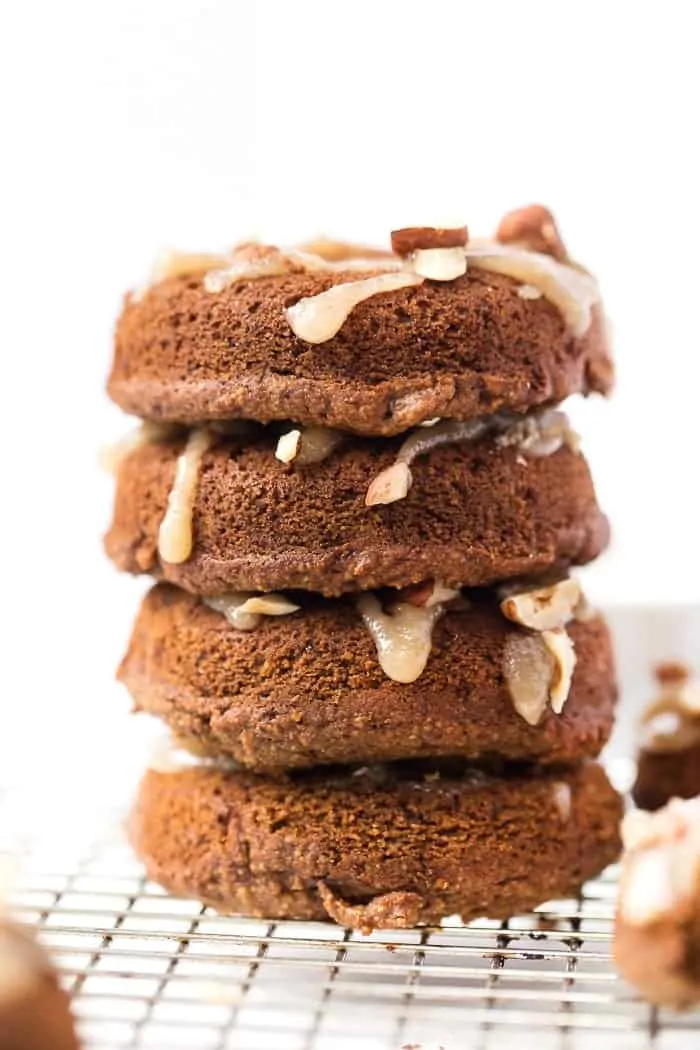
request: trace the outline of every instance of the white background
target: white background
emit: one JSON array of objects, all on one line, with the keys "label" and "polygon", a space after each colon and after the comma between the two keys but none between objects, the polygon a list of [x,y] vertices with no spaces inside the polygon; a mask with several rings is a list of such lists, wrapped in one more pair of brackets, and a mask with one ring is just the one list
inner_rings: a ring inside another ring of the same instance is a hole
[{"label": "white background", "polygon": [[319,232],[384,241],[392,226],[465,220],[475,232],[490,232],[503,211],[538,198],[554,207],[573,254],[598,273],[615,329],[620,386],[612,403],[590,402],[573,410],[617,537],[613,549],[589,574],[594,596],[606,602],[694,602],[700,597],[697,502],[700,254],[697,39],[691,3],[555,2],[322,2],[238,3],[222,0],[24,2],[5,7],[0,48],[4,121],[1,200],[3,465],[2,552],[5,752],[23,754],[22,739],[42,761],[64,755],[71,742],[95,767],[117,767],[128,760],[120,736],[128,703],[111,681],[142,584],[117,576],[101,555],[98,537],[107,521],[111,488],[96,470],[96,449],[126,425],[102,396],[113,322],[123,289],[141,279],[161,246],[217,248],[251,234],[284,241]]}]

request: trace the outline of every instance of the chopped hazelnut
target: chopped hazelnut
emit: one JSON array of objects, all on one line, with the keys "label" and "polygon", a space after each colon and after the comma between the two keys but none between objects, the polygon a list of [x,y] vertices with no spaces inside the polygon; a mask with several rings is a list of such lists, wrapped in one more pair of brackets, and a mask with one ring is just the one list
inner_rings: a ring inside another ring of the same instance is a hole
[{"label": "chopped hazelnut", "polygon": [[496,234],[496,240],[501,243],[522,245],[530,250],[550,255],[560,262],[568,262],[568,255],[551,211],[541,204],[533,204],[507,213],[500,222]]},{"label": "chopped hazelnut", "polygon": [[500,606],[502,613],[509,619],[531,629],[543,631],[564,627],[574,616],[581,597],[581,586],[576,579],[566,579],[552,585],[510,595],[504,598]]},{"label": "chopped hazelnut", "polygon": [[406,463],[396,462],[379,473],[370,485],[367,492],[365,500],[366,506],[373,506],[383,504],[389,504],[407,497],[412,481],[410,469]]},{"label": "chopped hazelnut", "polygon": [[392,250],[397,254],[404,257],[423,249],[437,249],[466,247],[468,240],[468,231],[467,226],[456,228],[444,228],[422,227],[403,228],[391,232],[391,242]]}]

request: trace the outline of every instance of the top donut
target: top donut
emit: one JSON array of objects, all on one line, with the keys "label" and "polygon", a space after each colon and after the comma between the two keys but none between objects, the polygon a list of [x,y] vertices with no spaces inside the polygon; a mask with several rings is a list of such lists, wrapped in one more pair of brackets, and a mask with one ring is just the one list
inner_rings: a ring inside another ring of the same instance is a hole
[{"label": "top donut", "polygon": [[608,392],[612,384],[612,367],[597,286],[590,274],[569,259],[550,212],[536,204],[506,215],[492,241],[470,240],[466,229],[413,228],[392,232],[392,251],[321,241],[288,251],[257,244],[240,245],[227,256],[171,255],[162,260],[148,289],[128,296],[117,326],[115,356],[108,386],[111,397],[128,412],[149,420],[196,424],[223,419],[288,420],[369,435],[393,435],[432,418],[467,419],[503,409],[520,411],[561,401],[572,393]]}]

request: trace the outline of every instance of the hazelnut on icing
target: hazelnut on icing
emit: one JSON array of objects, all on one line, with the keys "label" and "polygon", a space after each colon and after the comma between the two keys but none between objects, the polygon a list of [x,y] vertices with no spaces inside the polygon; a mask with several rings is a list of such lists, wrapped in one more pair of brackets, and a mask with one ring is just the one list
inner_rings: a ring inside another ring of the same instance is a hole
[{"label": "hazelnut on icing", "polygon": [[566,262],[568,258],[566,249],[559,233],[553,214],[544,205],[534,204],[508,212],[500,222],[496,234],[496,241],[506,244],[516,244],[533,251],[549,254],[559,262]]},{"label": "hazelnut on icing", "polygon": [[391,231],[391,242],[392,250],[398,255],[406,257],[420,250],[463,248],[468,244],[468,230],[466,226],[454,228],[417,227],[404,228]]},{"label": "hazelnut on icing", "polygon": [[574,617],[581,598],[581,588],[577,580],[570,578],[551,585],[509,594],[501,602],[500,607],[504,616],[513,621],[531,629],[543,631],[563,627]]}]

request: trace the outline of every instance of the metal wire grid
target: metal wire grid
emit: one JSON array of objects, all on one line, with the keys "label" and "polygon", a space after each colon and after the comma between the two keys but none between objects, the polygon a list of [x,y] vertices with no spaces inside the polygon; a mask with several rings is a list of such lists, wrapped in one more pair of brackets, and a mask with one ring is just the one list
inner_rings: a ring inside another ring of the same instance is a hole
[{"label": "metal wire grid", "polygon": [[533,915],[513,918],[506,923],[480,921],[463,928],[457,921],[422,931],[388,931],[366,937],[330,924],[253,921],[219,916],[195,902],[172,899],[146,880],[118,830],[95,838],[88,852],[77,850],[53,866],[22,842],[24,886],[12,899],[18,918],[37,924],[42,941],[51,949],[73,1002],[83,1039],[88,1048],[157,1048],[199,1050],[386,1050],[404,1047],[481,1049],[537,1046],[538,1050],[588,1048],[596,1038],[604,1050],[633,1050],[649,1046],[662,1050],[697,1047],[700,1015],[659,1014],[638,1000],[615,975],[610,962],[610,934],[615,885],[614,869],[586,887],[581,899],[547,904]]}]

